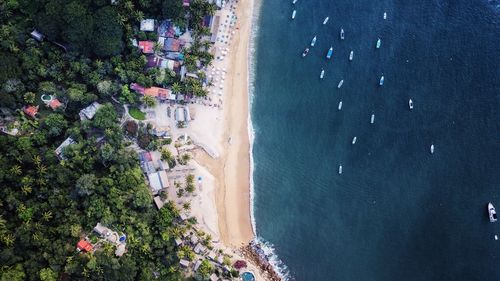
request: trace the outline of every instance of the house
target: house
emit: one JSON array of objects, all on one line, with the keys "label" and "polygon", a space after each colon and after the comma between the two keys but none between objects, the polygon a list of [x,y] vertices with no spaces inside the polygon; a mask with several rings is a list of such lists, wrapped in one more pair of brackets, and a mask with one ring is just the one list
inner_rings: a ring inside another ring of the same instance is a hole
[{"label": "house", "polygon": [[178,52],[169,52],[165,54],[165,56],[167,59],[178,60],[184,60],[184,55],[182,53]]},{"label": "house", "polygon": [[211,275],[210,276],[210,281],[218,281],[219,280],[218,276],[214,273]]},{"label": "house", "polygon": [[216,253],[214,251],[210,251],[207,257],[213,261],[216,261]]},{"label": "house", "polygon": [[164,202],[162,200],[159,196],[155,196],[154,198],[154,202],[157,208],[160,209],[164,206]]},{"label": "house", "polygon": [[108,236],[111,232],[112,231],[108,228],[99,223],[97,223],[93,230],[98,234],[103,237],[104,237]]},{"label": "house", "polygon": [[77,143],[70,137],[69,137],[55,149],[55,153],[57,157],[61,160],[65,160],[66,159],[64,156],[64,150],[67,146]]},{"label": "house", "polygon": [[93,102],[93,103],[80,111],[79,114],[81,120],[91,120],[95,115],[97,111],[102,105],[97,102]]},{"label": "house", "polygon": [[178,107],[175,112],[175,120],[179,122],[184,122],[185,120],[184,108],[182,107]]},{"label": "house", "polygon": [[194,250],[195,253],[199,254],[203,252],[205,252],[206,248],[207,247],[204,247],[201,243],[197,243],[193,250]]},{"label": "house", "polygon": [[131,83],[130,85],[130,89],[131,89],[140,94],[144,95],[145,89],[145,88],[136,83]]},{"label": "house", "polygon": [[180,36],[182,34],[181,33],[180,29],[173,24],[170,20],[164,20],[158,27],[157,32],[158,36],[168,38],[172,38],[176,36]]},{"label": "house", "polygon": [[117,257],[121,257],[126,251],[126,247],[125,244],[120,244],[116,247],[115,254]]},{"label": "house", "polygon": [[151,87],[149,88],[145,88],[144,91],[144,95],[154,97],[161,100],[166,100],[170,94],[170,90],[168,89],[156,87]]},{"label": "house", "polygon": [[52,99],[49,103],[48,101],[48,106],[53,110],[55,110],[63,105],[58,99]]},{"label": "house", "polygon": [[183,244],[183,243],[182,239],[178,238],[176,238],[175,241],[176,245],[179,246]]},{"label": "house", "polygon": [[92,244],[87,241],[83,239],[77,243],[77,250],[79,251],[90,252],[94,249],[93,248]]},{"label": "house", "polygon": [[181,220],[184,221],[188,219],[188,217],[185,213],[181,213],[180,216]]},{"label": "house", "polygon": [[183,7],[189,7],[190,5],[190,0],[183,0]]},{"label": "house", "polygon": [[197,271],[199,267],[200,267],[202,262],[201,260],[197,260],[194,265],[193,268],[194,271]]},{"label": "house", "polygon": [[158,171],[160,172],[155,172],[147,175],[148,177],[149,183],[152,190],[153,194],[156,194],[161,190],[169,187],[169,183],[167,175],[165,171]]},{"label": "house", "polygon": [[178,39],[172,38],[166,38],[164,42],[163,50],[167,52],[179,52],[182,46],[182,41]]},{"label": "house", "polygon": [[199,238],[194,234],[192,234],[190,240],[193,245],[194,245],[198,244]]},{"label": "house", "polygon": [[139,41],[138,44],[140,50],[145,54],[150,54],[154,53],[154,42],[150,41]]},{"label": "house", "polygon": [[186,268],[189,267],[190,263],[189,261],[182,259],[181,259],[179,263],[180,263],[181,266]]},{"label": "house", "polygon": [[39,106],[26,106],[22,109],[25,114],[32,118],[36,118],[36,116],[38,113]]},{"label": "house", "polygon": [[155,24],[154,19],[143,19],[145,20],[141,20],[140,25],[140,30],[142,31],[146,31],[151,32],[149,31],[154,31],[155,28],[154,27]]},{"label": "house", "polygon": [[39,32],[35,29],[36,30],[33,30],[30,34],[34,39],[40,42],[42,42],[43,41],[45,36]]}]

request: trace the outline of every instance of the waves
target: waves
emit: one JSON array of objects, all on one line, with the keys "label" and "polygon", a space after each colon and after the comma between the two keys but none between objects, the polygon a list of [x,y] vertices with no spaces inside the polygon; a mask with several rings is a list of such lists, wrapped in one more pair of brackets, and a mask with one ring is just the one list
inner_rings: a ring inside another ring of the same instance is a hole
[{"label": "waves", "polygon": [[288,267],[280,259],[276,253],[275,249],[273,244],[260,237],[256,237],[255,242],[258,248],[257,252],[273,267],[275,271],[280,277],[283,280],[289,281],[294,280],[290,273]]}]

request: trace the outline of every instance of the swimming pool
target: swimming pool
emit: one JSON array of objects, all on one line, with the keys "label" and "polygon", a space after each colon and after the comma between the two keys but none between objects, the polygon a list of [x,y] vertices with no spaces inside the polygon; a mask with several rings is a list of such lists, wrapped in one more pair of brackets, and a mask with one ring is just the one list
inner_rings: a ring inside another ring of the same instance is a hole
[{"label": "swimming pool", "polygon": [[254,277],[253,273],[249,272],[245,272],[241,274],[241,277],[243,281],[255,281],[255,277]]}]

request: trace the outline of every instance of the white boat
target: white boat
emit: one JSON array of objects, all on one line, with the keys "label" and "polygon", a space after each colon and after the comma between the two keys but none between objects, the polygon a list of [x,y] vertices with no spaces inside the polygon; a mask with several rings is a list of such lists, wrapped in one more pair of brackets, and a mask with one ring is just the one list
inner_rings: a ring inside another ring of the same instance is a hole
[{"label": "white boat", "polygon": [[320,79],[323,79],[324,78],[324,74],[325,72],[323,68],[320,75]]},{"label": "white boat", "polygon": [[311,45],[312,48],[315,44],[317,39],[317,36],[313,36],[315,37],[312,39],[310,46]]},{"label": "white boat", "polygon": [[490,222],[496,222],[498,218],[497,217],[495,208],[491,202],[489,203],[488,204],[488,208],[489,218]]},{"label": "white boat", "polygon": [[373,124],[374,124],[375,119],[375,115],[373,114],[372,113],[370,123]]},{"label": "white boat", "polygon": [[377,49],[380,48],[381,44],[381,40],[379,37],[376,44],[376,47]]},{"label": "white boat", "polygon": [[357,139],[356,135],[354,138],[353,136],[352,143],[353,144],[355,144],[357,140]]},{"label": "white boat", "polygon": [[290,18],[295,19],[296,14],[296,10],[293,10],[292,15],[292,17]]},{"label": "white boat", "polygon": [[344,40],[345,36],[344,35],[344,31],[342,27],[340,31],[340,36],[341,40]]},{"label": "white boat", "polygon": [[380,79],[379,84],[381,87],[384,83],[384,76],[382,75]]},{"label": "white boat", "polygon": [[323,24],[324,25],[328,22],[329,18],[328,16],[324,19]]},{"label": "white boat", "polygon": [[339,165],[338,172],[340,174],[342,174],[342,165]]},{"label": "white boat", "polygon": [[330,47],[327,53],[327,54],[326,58],[329,59],[332,57],[333,51],[333,47]]},{"label": "white boat", "polygon": [[353,54],[354,54],[352,50],[351,51],[349,57],[349,61],[352,61],[353,59]]},{"label": "white boat", "polygon": [[292,4],[296,4],[298,0],[293,0]]},{"label": "white boat", "polygon": [[303,57],[304,57],[308,54],[309,50],[309,48],[307,48],[303,51],[302,56]]},{"label": "white boat", "polygon": [[343,103],[341,100],[338,105],[338,110],[340,111],[342,108]]},{"label": "white boat", "polygon": [[431,144],[430,149],[430,153],[433,154],[435,149],[435,148],[433,144]]},{"label": "white boat", "polygon": [[340,88],[341,88],[344,82],[344,80],[340,80],[337,87]]},{"label": "white boat", "polygon": [[413,108],[413,103],[412,99],[409,99],[409,107],[411,111]]},{"label": "white boat", "polygon": [[383,17],[384,20],[387,19],[387,14],[388,13],[384,12]]}]

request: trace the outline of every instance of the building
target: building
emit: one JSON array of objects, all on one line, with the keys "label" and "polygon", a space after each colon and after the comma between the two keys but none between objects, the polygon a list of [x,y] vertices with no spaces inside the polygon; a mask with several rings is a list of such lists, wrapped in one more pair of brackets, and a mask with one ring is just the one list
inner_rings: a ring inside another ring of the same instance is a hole
[{"label": "building", "polygon": [[163,50],[167,52],[179,52],[181,49],[182,45],[182,41],[178,39],[172,38],[166,38],[164,42]]},{"label": "building", "polygon": [[83,239],[77,243],[77,250],[80,251],[87,252],[91,252],[93,249],[93,247],[91,243]]},{"label": "building", "polygon": [[180,262],[179,262],[182,267],[187,268],[189,267],[190,263],[189,261],[182,259],[181,258]]},{"label": "building", "polygon": [[25,114],[32,118],[36,118],[36,116],[38,113],[39,106],[26,106],[22,109]]},{"label": "building", "polygon": [[48,107],[49,107],[53,110],[55,110],[63,105],[58,99],[53,99],[48,103]]},{"label": "building", "polygon": [[182,239],[178,238],[176,238],[175,241],[176,245],[179,246],[183,244],[183,243]]},{"label": "building", "polygon": [[210,281],[218,281],[219,280],[218,276],[214,273],[211,275],[210,276]]},{"label": "building", "polygon": [[145,54],[153,54],[154,52],[154,42],[150,41],[139,41],[138,44],[140,50]]},{"label": "building", "polygon": [[43,41],[45,36],[36,30],[33,30],[30,34],[34,39],[40,42],[42,42]]},{"label": "building", "polygon": [[194,265],[193,268],[194,271],[197,271],[199,267],[200,267],[202,262],[201,260],[197,260]]},{"label": "building", "polygon": [[95,115],[97,111],[102,105],[97,102],[93,102],[93,103],[80,111],[79,114],[81,120],[91,120]]},{"label": "building", "polygon": [[64,150],[67,146],[77,143],[70,137],[69,137],[55,149],[56,156],[61,160],[65,160],[66,159],[64,156]]},{"label": "building", "polygon": [[126,251],[126,247],[125,244],[120,244],[116,247],[115,254],[117,257],[121,257]]},{"label": "building", "polygon": [[190,0],[183,0],[183,7],[189,7],[190,5]]},{"label": "building", "polygon": [[155,196],[154,198],[154,202],[157,208],[160,209],[164,206],[164,202],[163,201],[159,196]]},{"label": "building", "polygon": [[156,172],[146,175],[148,176],[149,184],[154,195],[155,194],[156,194],[163,189],[165,189],[169,187],[169,183],[167,175],[165,171],[158,171],[160,172]]},{"label": "building", "polygon": [[111,232],[111,230],[99,223],[97,223],[93,230],[98,234],[103,237],[104,237],[108,236]]},{"label": "building", "polygon": [[140,25],[140,29],[141,31],[145,31],[150,32],[155,30],[155,24],[154,19],[143,19],[145,20],[141,20]]},{"label": "building", "polygon": [[201,244],[202,243],[197,243],[193,250],[194,250],[194,252],[198,254],[202,253],[206,251],[206,247]]}]

